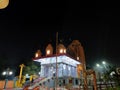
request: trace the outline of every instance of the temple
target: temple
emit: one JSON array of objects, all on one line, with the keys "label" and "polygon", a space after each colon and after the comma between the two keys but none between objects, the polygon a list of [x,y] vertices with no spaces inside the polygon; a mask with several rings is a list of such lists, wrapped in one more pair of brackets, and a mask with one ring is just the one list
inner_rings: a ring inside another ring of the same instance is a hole
[{"label": "temple", "polygon": [[67,54],[66,55],[66,50],[63,44],[59,44],[57,48],[57,54],[53,54],[53,49],[51,44],[48,44],[48,45],[46,49],[46,56],[41,56],[41,53],[39,49],[37,53],[36,51],[35,58],[33,59],[35,62],[39,62],[41,66],[40,76],[41,78],[45,78],[44,82],[40,82],[40,85],[44,84],[45,86],[50,87],[55,87],[56,83],[56,78],[57,80],[57,86],[65,86],[71,84],[72,86],[77,85],[81,84],[80,83],[80,75],[78,73],[78,65],[81,65],[81,62],[80,61],[75,59]]},{"label": "temple", "polygon": [[[67,76],[74,77],[78,77],[77,72],[77,65],[81,63],[77,61],[72,58],[71,58],[68,56],[64,54],[59,54],[61,55],[56,55],[45,57],[40,58],[33,61],[40,62],[41,66],[41,71],[40,76],[43,77],[50,77],[54,76],[54,75],[56,72],[57,70],[57,77],[66,77],[64,76],[69,77]],[[56,62],[57,64],[57,69],[56,66]]]}]

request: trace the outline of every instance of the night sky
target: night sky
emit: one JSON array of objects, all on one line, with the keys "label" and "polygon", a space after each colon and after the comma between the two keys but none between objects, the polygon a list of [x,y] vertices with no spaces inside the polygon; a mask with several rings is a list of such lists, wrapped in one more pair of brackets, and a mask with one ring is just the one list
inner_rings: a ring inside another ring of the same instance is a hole
[{"label": "night sky", "polygon": [[103,60],[105,60],[110,63],[120,65],[120,35],[119,33],[120,27],[119,23],[120,19],[119,8],[105,8],[106,2],[104,4],[101,2],[88,2],[84,1],[80,2],[74,1],[64,1],[66,0],[60,1],[43,1],[35,0],[37,1],[29,0],[10,0],[9,6],[7,8],[3,9],[0,10],[0,56],[4,55],[9,59],[7,59],[10,65],[15,65],[19,63],[22,63],[23,59],[31,59],[34,57],[34,53],[40,48],[44,55],[44,52],[45,48],[50,41],[53,45],[55,45],[56,33],[57,31],[59,36],[59,41],[63,41],[61,42],[67,47],[74,39],[78,39],[81,43],[84,48],[86,59],[87,64],[92,65]]}]

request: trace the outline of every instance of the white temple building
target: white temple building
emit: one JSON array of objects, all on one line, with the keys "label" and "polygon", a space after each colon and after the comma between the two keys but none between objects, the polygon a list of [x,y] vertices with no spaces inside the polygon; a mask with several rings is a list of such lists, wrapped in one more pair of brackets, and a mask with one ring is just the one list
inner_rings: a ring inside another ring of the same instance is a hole
[{"label": "white temple building", "polygon": [[[81,63],[71,58],[65,54],[59,54],[61,55],[56,55],[43,57],[36,59],[33,61],[40,62],[41,66],[41,71],[40,76],[43,77],[52,77],[56,72],[57,70],[57,77],[62,77],[66,76],[77,77],[77,65]],[[56,62],[57,64],[57,69],[56,66]]]},{"label": "white temple building", "polygon": [[74,59],[68,55],[66,54],[66,50],[63,44],[59,44],[57,48],[57,53],[55,54],[53,54],[53,49],[51,44],[48,44],[47,48],[46,49],[46,56],[41,56],[41,54],[40,50],[35,54],[35,58],[33,60],[40,63],[41,66],[40,77],[45,78],[47,78],[45,79],[47,80],[40,84],[43,84],[49,87],[55,87],[55,81],[57,76],[58,85],[60,86],[63,86],[68,84],[71,83],[73,85],[79,85],[80,83],[80,79],[77,70],[78,65],[82,64],[81,63],[80,61]]}]

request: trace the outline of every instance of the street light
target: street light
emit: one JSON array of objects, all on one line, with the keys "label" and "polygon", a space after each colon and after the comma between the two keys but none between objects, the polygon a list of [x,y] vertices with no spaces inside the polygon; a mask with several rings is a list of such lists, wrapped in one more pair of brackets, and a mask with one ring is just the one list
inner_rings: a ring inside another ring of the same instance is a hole
[{"label": "street light", "polygon": [[102,66],[101,65],[97,63],[96,65],[97,69],[97,77],[99,81],[101,78],[101,72],[100,74]]},{"label": "street light", "polygon": [[103,67],[104,65],[105,70],[107,70],[106,63],[105,61],[102,61]]},{"label": "street light", "polygon": [[101,76],[101,74],[102,76],[107,69],[106,65],[107,65],[106,61],[102,61],[101,64],[99,64],[97,63],[96,65],[98,73],[98,77],[100,80]]},{"label": "street light", "polygon": [[6,70],[2,72],[2,75],[5,76],[5,77],[7,80],[9,75],[10,77],[13,73],[13,71],[8,68]]},{"label": "street light", "polygon": [[102,64],[105,65],[107,63],[104,61],[102,61]]},{"label": "street light", "polygon": [[12,71],[6,72],[5,70],[2,74],[3,76],[8,75],[12,75],[14,73]]},{"label": "street light", "polygon": [[104,67],[106,71],[107,69],[106,65],[107,65],[105,61],[102,61],[102,64],[98,64],[98,62],[96,65],[97,67],[102,68],[104,69]]},{"label": "street light", "polygon": [[4,89],[6,88],[6,85],[9,78],[7,77],[10,76],[13,74],[13,70],[12,72],[8,67],[6,70],[2,72],[2,75],[5,76],[5,80]]},{"label": "street light", "polygon": [[97,67],[100,67],[100,64],[96,64]]}]

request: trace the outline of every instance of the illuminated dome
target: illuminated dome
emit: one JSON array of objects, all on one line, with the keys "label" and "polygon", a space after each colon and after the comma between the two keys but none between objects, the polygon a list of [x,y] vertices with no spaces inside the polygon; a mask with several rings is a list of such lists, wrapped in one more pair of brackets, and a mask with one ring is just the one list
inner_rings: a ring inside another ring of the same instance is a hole
[{"label": "illuminated dome", "polygon": [[51,44],[47,44],[49,45],[46,47],[46,56],[52,55],[53,53],[53,48]]},{"label": "illuminated dome", "polygon": [[66,53],[66,49],[64,45],[63,44],[59,44],[57,47],[57,54],[61,54]]},{"label": "illuminated dome", "polygon": [[41,57],[42,54],[40,50],[36,50],[38,51],[35,53],[35,58],[37,58]]}]

